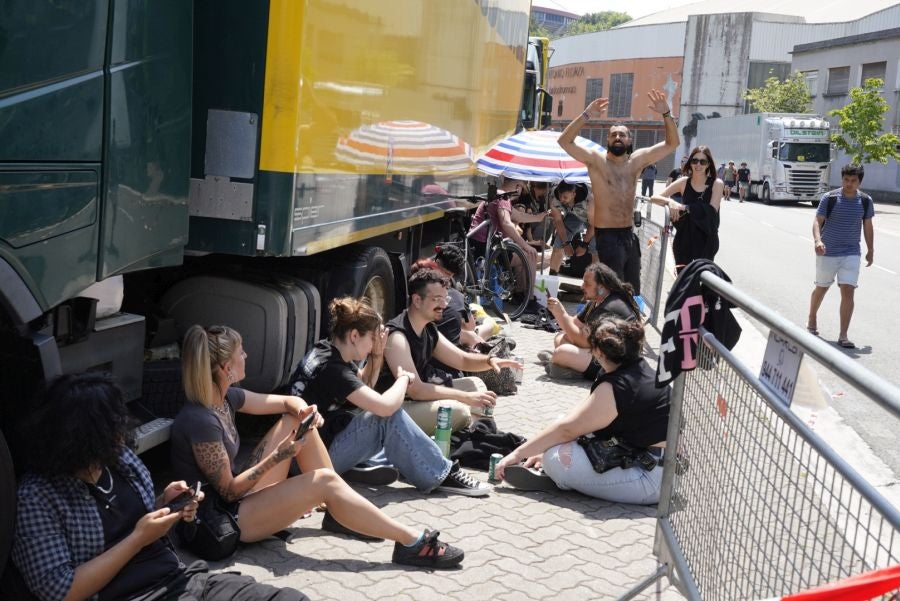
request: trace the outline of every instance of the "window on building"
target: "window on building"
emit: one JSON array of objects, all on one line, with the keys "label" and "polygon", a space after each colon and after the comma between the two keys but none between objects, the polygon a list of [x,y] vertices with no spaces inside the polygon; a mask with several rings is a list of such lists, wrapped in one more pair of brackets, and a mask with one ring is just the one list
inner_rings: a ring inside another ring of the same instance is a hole
[{"label": "window on building", "polygon": [[806,86],[808,90],[811,97],[815,97],[818,93],[818,71],[817,70],[813,71],[806,71],[802,73],[805,79]]},{"label": "window on building", "polygon": [[557,117],[562,117],[563,109],[563,100],[561,97],[558,102],[557,113]]},{"label": "window on building", "polygon": [[828,71],[828,78],[826,95],[840,95],[847,94],[849,90],[849,84],[850,66],[831,68]]},{"label": "window on building", "polygon": [[885,80],[886,72],[886,62],[879,62],[875,63],[862,64],[862,68],[860,84],[861,86],[868,79],[873,78],[877,78],[883,81]]},{"label": "window on building", "polygon": [[634,134],[634,147],[635,149],[653,146],[656,142],[656,130],[637,130]]},{"label": "window on building", "polygon": [[623,117],[628,117],[631,113],[631,107],[634,73],[617,73],[611,75],[608,116],[612,118]]},{"label": "window on building", "polygon": [[585,102],[585,107],[596,99],[602,97],[603,93],[603,78],[599,78],[595,79],[587,79]]}]

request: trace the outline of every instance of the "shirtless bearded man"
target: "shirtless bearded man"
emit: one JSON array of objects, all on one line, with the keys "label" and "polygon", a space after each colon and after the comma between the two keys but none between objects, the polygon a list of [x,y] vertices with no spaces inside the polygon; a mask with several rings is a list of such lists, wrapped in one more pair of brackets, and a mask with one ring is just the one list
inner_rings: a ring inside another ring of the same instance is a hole
[{"label": "shirtless bearded man", "polygon": [[600,261],[612,268],[622,280],[632,284],[636,294],[640,294],[640,249],[637,237],[633,231],[635,186],[638,176],[646,166],[657,162],[675,150],[679,144],[678,132],[665,95],[659,89],[648,92],[650,109],[661,114],[665,127],[666,137],[664,142],[629,153],[632,141],[631,133],[625,125],[611,125],[608,136],[606,155],[575,145],[575,137],[590,119],[601,117],[608,104],[608,98],[599,98],[593,101],[578,118],[572,121],[559,137],[558,143],[570,156],[586,165],[591,180],[594,197],[593,212],[590,216],[591,225],[596,228],[596,244]]}]

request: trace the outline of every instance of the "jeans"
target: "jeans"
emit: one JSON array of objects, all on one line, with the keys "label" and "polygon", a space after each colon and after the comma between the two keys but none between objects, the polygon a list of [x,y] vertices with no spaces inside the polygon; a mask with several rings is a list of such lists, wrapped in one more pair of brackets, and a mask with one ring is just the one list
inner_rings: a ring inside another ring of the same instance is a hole
[{"label": "jeans", "polygon": [[648,472],[639,466],[626,469],[614,468],[601,474],[594,471],[583,448],[575,440],[548,449],[543,455],[542,465],[545,472],[562,490],[575,490],[589,496],[619,503],[642,504],[656,504],[659,500],[663,470],[661,465]]},{"label": "jeans", "polygon": [[449,473],[452,463],[443,456],[439,448],[403,410],[398,410],[390,417],[380,417],[368,411],[356,415],[344,430],[337,435],[329,448],[329,452],[335,472],[340,474],[377,454],[383,449],[387,460],[412,484],[420,491],[429,492],[441,484]]}]

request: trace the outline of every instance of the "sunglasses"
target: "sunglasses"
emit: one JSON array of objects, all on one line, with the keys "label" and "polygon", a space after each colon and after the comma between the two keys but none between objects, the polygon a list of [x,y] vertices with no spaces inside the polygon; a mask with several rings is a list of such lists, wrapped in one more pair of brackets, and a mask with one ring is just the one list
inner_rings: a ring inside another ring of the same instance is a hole
[{"label": "sunglasses", "polygon": [[702,166],[704,166],[708,164],[708,163],[707,159],[703,158],[697,158],[695,157],[690,159],[690,163],[693,164],[698,164]]}]

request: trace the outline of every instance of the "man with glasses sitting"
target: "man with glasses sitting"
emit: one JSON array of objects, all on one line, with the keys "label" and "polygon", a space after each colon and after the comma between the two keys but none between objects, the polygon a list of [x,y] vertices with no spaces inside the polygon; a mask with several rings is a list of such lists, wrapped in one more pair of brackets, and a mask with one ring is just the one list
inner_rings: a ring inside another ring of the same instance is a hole
[{"label": "man with glasses sitting", "polygon": [[426,434],[434,434],[439,404],[445,403],[451,406],[451,426],[454,432],[470,425],[472,412],[481,415],[485,408],[495,406],[496,394],[487,390],[480,378],[468,377],[450,379],[446,374],[436,372],[430,363],[432,356],[448,367],[465,372],[479,372],[491,369],[498,371],[503,367],[517,368],[521,365],[513,360],[466,352],[458,348],[438,331],[435,322],[439,320],[448,304],[449,279],[435,269],[421,269],[412,275],[408,282],[409,301],[407,309],[386,324],[389,333],[384,352],[384,365],[375,390],[382,392],[392,386],[398,367],[416,375],[406,391],[408,399],[403,405],[404,409]]},{"label": "man with glasses sitting", "polygon": [[585,164],[589,173],[594,197],[599,201],[594,203],[590,222],[596,229],[596,247],[600,260],[612,268],[621,279],[631,284],[636,294],[640,294],[640,244],[634,232],[635,182],[645,167],[660,161],[679,146],[679,138],[676,125],[664,93],[655,89],[648,93],[649,109],[660,114],[665,127],[665,140],[652,146],[632,151],[632,139],[629,128],[622,124],[613,124],[609,129],[606,154],[575,144],[575,138],[591,119],[605,118],[604,112],[609,103],[607,98],[598,98],[591,103],[580,116],[572,121],[558,138],[559,145],[573,158]]}]

